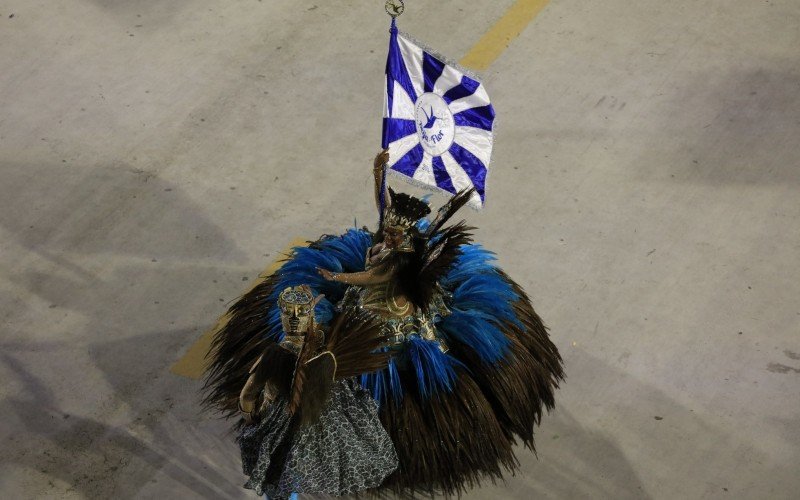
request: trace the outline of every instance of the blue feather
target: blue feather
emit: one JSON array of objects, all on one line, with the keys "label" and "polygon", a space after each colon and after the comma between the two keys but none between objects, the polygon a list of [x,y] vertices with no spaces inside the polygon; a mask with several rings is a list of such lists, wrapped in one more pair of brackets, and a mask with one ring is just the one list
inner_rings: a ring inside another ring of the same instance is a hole
[{"label": "blue feather", "polygon": [[413,335],[405,346],[407,358],[416,375],[419,394],[426,399],[430,397],[437,392],[443,390],[448,392],[452,390],[455,377],[455,367],[461,364],[454,358],[440,351],[438,342],[429,341]]},{"label": "blue feather", "polygon": [[481,245],[474,244],[460,246],[461,253],[442,281],[442,285],[446,287],[454,287],[459,283],[476,274],[488,272],[492,272],[497,268],[492,264],[496,259],[494,253],[484,249]]},{"label": "blue feather", "polygon": [[423,218],[418,221],[417,221],[416,225],[417,229],[421,232],[425,232],[428,228],[430,226],[430,222],[427,218]]},{"label": "blue feather", "polygon": [[354,272],[363,270],[366,252],[371,244],[371,236],[369,232],[358,229],[351,229],[339,237],[329,237],[319,242],[313,247],[299,246],[294,248],[291,255],[276,273],[278,280],[267,301],[269,305],[268,320],[268,337],[279,341],[283,337],[277,301],[279,294],[287,287],[305,284],[311,287],[315,294],[325,293],[325,298],[320,301],[315,310],[318,322],[327,323],[332,319],[334,312],[334,304],[340,301],[347,287],[343,284],[326,280],[319,275],[317,268],[322,268],[337,272]]},{"label": "blue feather", "polygon": [[477,274],[465,281],[453,291],[453,306],[463,309],[477,310],[491,315],[498,321],[516,321],[513,304],[519,297],[505,280],[498,273],[492,272],[491,273]]},{"label": "blue feather", "polygon": [[498,272],[494,262],[496,258],[493,253],[476,244],[461,246],[461,254],[441,282],[442,286],[451,294],[450,307],[453,313],[440,319],[436,326],[447,340],[455,340],[473,349],[484,362],[496,363],[508,353],[509,341],[500,327],[504,322],[510,322],[523,327],[514,312],[513,305],[519,298],[511,286]]},{"label": "blue feather", "polygon": [[436,326],[437,330],[442,334],[446,340],[456,340],[475,351],[482,360],[490,364],[494,364],[504,357],[508,352],[510,342],[497,325],[491,315],[480,311],[452,309],[452,314],[443,318]]},{"label": "blue feather", "polygon": [[372,394],[373,397],[379,405],[385,404],[390,396],[398,405],[402,400],[403,392],[396,364],[396,358],[392,358],[389,362],[387,368],[378,372],[361,375],[360,380],[361,385]]}]

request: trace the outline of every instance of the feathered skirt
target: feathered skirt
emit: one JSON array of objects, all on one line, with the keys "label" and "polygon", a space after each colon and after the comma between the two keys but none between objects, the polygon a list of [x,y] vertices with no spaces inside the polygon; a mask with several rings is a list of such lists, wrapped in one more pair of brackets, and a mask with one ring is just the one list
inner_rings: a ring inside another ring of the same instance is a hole
[{"label": "feathered skirt", "polygon": [[267,407],[260,422],[242,427],[237,440],[240,446],[244,473],[250,478],[244,486],[272,499],[287,499],[292,492],[305,493],[321,493],[337,496],[354,493],[379,486],[397,467],[398,460],[391,440],[378,419],[376,402],[369,393],[352,380],[344,380],[334,384],[329,398],[319,420],[306,428],[299,428],[287,411],[287,399],[281,395]]},{"label": "feathered skirt", "polygon": [[[495,265],[492,253],[475,244],[466,244],[459,249],[461,253],[439,284],[445,296],[449,312],[434,323],[436,337],[445,341],[450,350],[442,352],[438,343],[412,334],[397,349],[397,355],[383,371],[361,376],[361,384],[379,404],[380,420],[390,435],[399,459],[398,468],[380,487],[404,494],[425,493],[458,494],[488,478],[493,481],[519,465],[512,448],[517,442],[533,449],[534,428],[544,411],[554,406],[554,392],[563,376],[561,359],[542,322],[522,289]],[[316,309],[321,322],[335,314],[335,304],[345,296],[346,286],[321,279],[317,267],[339,272],[364,271],[364,257],[372,242],[372,233],[354,228],[343,235],[325,237],[307,247],[297,247],[282,267],[272,278],[271,290],[305,283],[326,296]],[[279,312],[272,308],[269,320],[277,332],[279,325]]]}]

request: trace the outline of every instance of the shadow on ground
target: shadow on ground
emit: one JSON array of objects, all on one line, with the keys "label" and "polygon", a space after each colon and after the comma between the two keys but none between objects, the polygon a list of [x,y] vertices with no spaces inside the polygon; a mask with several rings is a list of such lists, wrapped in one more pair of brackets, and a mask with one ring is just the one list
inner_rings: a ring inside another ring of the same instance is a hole
[{"label": "shadow on ground", "polygon": [[0,226],[22,246],[62,265],[71,266],[60,254],[112,254],[116,256],[132,256],[150,260],[155,258],[198,259],[222,255],[236,260],[245,257],[233,241],[227,238],[223,230],[208,218],[205,208],[185,195],[179,187],[163,180],[154,172],[135,168],[125,164],[106,166],[79,167],[71,165],[0,164],[4,179],[0,186],[0,199],[8,201],[0,215]]},{"label": "shadow on ground", "polygon": [[208,435],[209,416],[199,410],[199,383],[167,373],[184,348],[210,325],[220,306],[212,281],[236,267],[228,263],[242,257],[242,252],[206,215],[205,211],[173,185],[160,180],[156,174],[119,165],[115,168],[79,168],[71,166],[3,165],[4,181],[0,185],[0,198],[10,201],[0,216],[0,230],[23,262],[6,273],[15,295],[1,306],[8,331],[1,343],[0,371],[7,375],[0,410],[9,417],[4,426],[4,464],[27,473],[14,475],[13,486],[28,495],[78,496],[84,498],[132,498],[153,482],[166,481],[183,496],[203,498],[234,497],[241,494],[240,475],[224,475],[217,460],[231,457],[218,451],[222,443],[235,447],[227,436]]}]

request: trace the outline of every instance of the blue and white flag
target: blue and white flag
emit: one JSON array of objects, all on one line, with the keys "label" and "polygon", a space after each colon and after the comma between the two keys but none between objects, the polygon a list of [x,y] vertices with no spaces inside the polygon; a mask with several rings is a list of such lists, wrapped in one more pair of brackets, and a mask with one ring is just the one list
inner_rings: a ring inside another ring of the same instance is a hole
[{"label": "blue and white flag", "polygon": [[484,205],[487,175],[493,144],[493,125],[495,113],[483,85],[452,64],[444,62],[418,46],[397,30],[393,21],[386,70],[386,82],[383,126],[383,147],[390,149],[389,171],[407,176],[414,183],[438,188],[451,193],[475,186],[477,193],[470,202],[478,209]]}]

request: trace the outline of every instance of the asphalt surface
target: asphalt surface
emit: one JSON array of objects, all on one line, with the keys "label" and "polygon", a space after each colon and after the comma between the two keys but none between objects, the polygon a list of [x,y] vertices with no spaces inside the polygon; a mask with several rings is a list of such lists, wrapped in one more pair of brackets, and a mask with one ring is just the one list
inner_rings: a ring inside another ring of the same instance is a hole
[{"label": "asphalt surface", "polygon": [[[169,370],[290,241],[375,223],[370,164],[378,149],[388,19],[380,2],[238,1],[5,0],[0,7],[0,498],[253,498],[243,484],[237,448],[225,424],[198,408],[200,381],[172,374]],[[537,457],[520,448],[522,472],[500,484],[473,489],[464,498],[659,498],[796,499],[800,488],[800,37],[800,3],[789,0],[760,1],[552,0],[483,74],[499,118],[486,209],[466,213],[481,243],[497,252],[500,265],[527,289],[564,357],[568,378],[537,433]],[[514,2],[408,2],[400,26],[456,60],[465,54]]]}]

